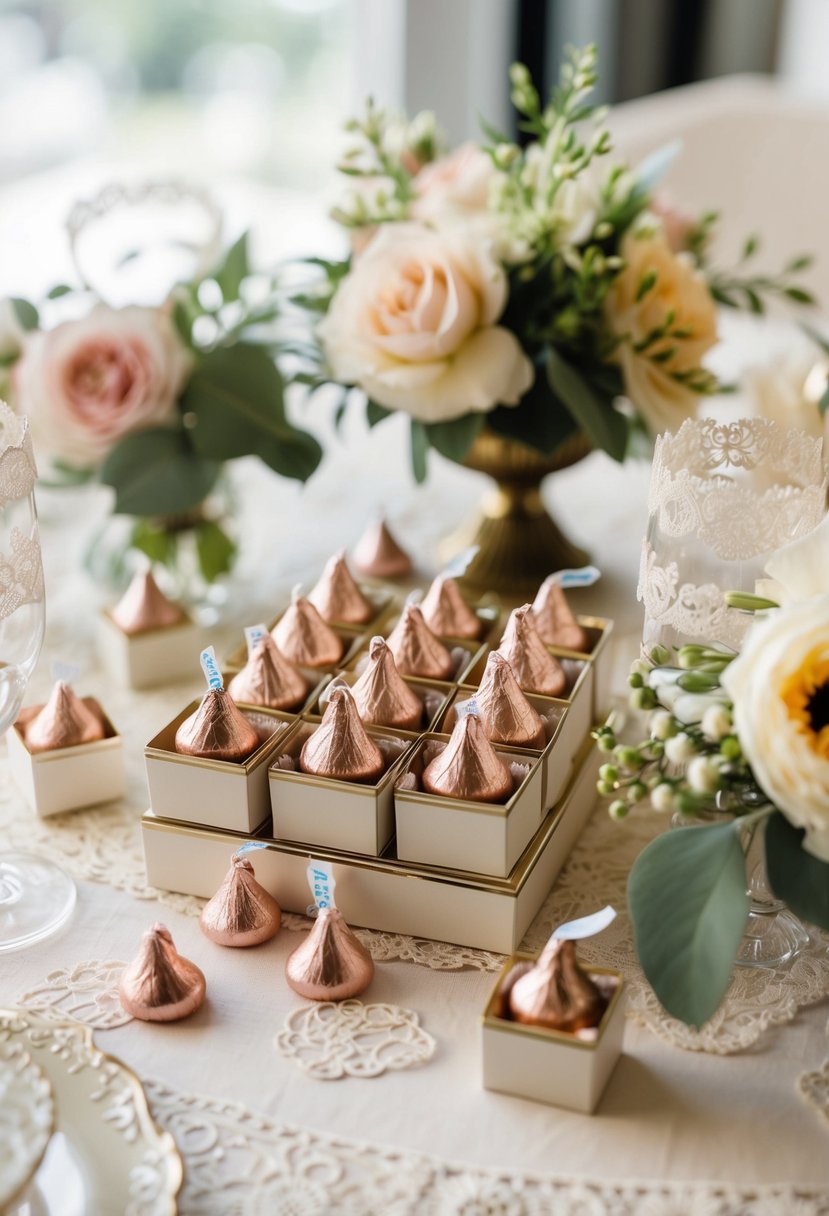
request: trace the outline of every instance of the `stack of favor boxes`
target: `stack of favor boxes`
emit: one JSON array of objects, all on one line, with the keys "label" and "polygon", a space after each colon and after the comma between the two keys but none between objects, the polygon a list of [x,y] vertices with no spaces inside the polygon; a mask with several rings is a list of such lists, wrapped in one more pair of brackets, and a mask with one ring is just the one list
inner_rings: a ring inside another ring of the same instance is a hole
[{"label": "stack of favor boxes", "polygon": [[[514,952],[546,896],[594,804],[598,757],[589,735],[593,725],[607,711],[610,620],[579,617],[590,643],[584,654],[550,647],[565,671],[568,685],[562,698],[528,697],[546,723],[544,749],[497,748],[506,762],[521,765],[522,778],[505,803],[487,803],[440,797],[420,791],[418,781],[429,746],[447,742],[459,703],[474,696],[489,653],[498,647],[508,614],[496,608],[478,608],[482,641],[442,639],[455,661],[450,680],[403,678],[425,705],[419,732],[368,726],[387,763],[376,782],[362,784],[312,775],[298,769],[298,753],[320,723],[328,687],[335,678],[352,685],[366,664],[371,637],[391,634],[403,607],[398,590],[388,585],[361,588],[376,614],[361,627],[332,624],[344,643],[338,664],[304,671],[313,687],[304,703],[292,714],[240,704],[262,741],[246,761],[235,763],[181,755],[175,749],[175,730],[197,705],[188,705],[148,743],[145,752],[151,806],[142,823],[148,878],[155,887],[205,897],[213,896],[227,870],[229,857],[247,839],[265,845],[257,854],[256,878],[276,896],[283,910],[304,913],[308,904],[306,870],[309,854],[335,864],[338,905],[349,924],[505,953]],[[224,664],[225,685],[246,661],[242,647]]]}]

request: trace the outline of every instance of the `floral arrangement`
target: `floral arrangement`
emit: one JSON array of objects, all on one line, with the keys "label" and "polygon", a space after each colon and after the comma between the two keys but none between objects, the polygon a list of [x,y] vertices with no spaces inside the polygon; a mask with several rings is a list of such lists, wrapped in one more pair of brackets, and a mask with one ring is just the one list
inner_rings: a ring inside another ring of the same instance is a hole
[{"label": "floral arrangement", "polygon": [[605,114],[588,101],[597,78],[595,47],[570,51],[548,103],[543,103],[524,65],[511,68],[512,99],[528,142],[523,146],[486,126],[484,144],[467,143],[445,156],[432,114],[420,113],[410,123],[369,105],[364,116],[346,125],[352,141],[339,167],[354,187],[332,214],[350,235],[351,256],[343,261],[314,260],[320,275],[294,302],[323,316],[316,330],[317,352],[299,376],[313,390],[329,382],[343,386],[342,409],[351,388],[363,392],[371,426],[398,410],[410,415],[414,474],[422,481],[429,447],[461,461],[484,426],[548,455],[579,433],[619,461],[625,458],[633,435],[675,427],[694,410],[698,398],[719,388],[703,359],[717,340],[717,303],[762,312],[764,294],[808,304],[812,299],[794,280],[810,258],[794,257],[778,276],[749,273],[745,264],[758,250],[755,237],[745,242],[742,263],[733,274],[715,271],[707,261],[714,214],[693,221],[663,203],[653,189],[671,157],[659,154],[637,170],[612,161]]},{"label": "floral arrangement", "polygon": [[663,1007],[686,1023],[699,1026],[714,1013],[725,993],[749,912],[744,848],[757,830],[763,830],[768,881],[774,895],[804,920],[829,931],[829,515],[813,532],[778,551],[765,567],[771,578],[758,583],[758,595],[729,594],[732,608],[757,612],[739,655],[717,646],[689,645],[679,649],[678,666],[669,666],[670,655],[660,648],[636,665],[630,677],[632,706],[649,712],[648,738],[634,746],[619,743],[609,725],[597,731],[598,747],[613,756],[600,770],[599,792],[611,796],[610,815],[623,819],[630,806],[647,799],[654,810],[696,820],[717,811],[720,822],[662,834],[641,853],[630,874],[628,893],[638,958]]},{"label": "floral arrangement", "polygon": [[223,253],[219,263],[189,282],[179,282],[158,306],[112,307],[89,286],[57,285],[38,306],[23,298],[8,301],[0,346],[0,386],[16,410],[29,416],[38,458],[52,484],[73,485],[97,481],[114,489],[113,512],[133,518],[129,544],[157,562],[175,567],[181,535],[193,532],[199,571],[208,584],[230,568],[237,546],[206,505],[229,460],[253,454],[282,476],[306,480],[318,465],[322,452],[316,439],[287,420],[283,398],[283,380],[277,368],[267,325],[276,314],[270,288],[252,299],[247,238],[245,234]]}]

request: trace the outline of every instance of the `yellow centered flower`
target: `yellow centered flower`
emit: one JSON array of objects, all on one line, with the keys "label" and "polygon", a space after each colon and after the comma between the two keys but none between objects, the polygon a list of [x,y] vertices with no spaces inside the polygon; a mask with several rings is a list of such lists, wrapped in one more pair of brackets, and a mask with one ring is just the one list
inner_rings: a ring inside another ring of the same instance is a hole
[{"label": "yellow centered flower", "polygon": [[825,759],[829,760],[829,660],[824,649],[808,653],[802,665],[781,684],[780,694],[790,717],[795,721],[810,747]]}]

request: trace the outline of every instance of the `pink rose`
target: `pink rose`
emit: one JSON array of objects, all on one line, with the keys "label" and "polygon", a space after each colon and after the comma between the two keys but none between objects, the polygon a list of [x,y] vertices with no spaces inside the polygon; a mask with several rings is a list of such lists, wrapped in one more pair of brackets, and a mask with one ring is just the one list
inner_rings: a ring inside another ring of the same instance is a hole
[{"label": "pink rose", "polygon": [[487,210],[490,186],[497,172],[490,157],[474,142],[466,142],[448,155],[426,165],[415,177],[413,183],[417,195],[410,212],[418,220],[431,220],[446,212],[453,213],[483,212]]},{"label": "pink rose", "polygon": [[30,418],[37,451],[85,469],[99,463],[121,438],[133,431],[173,421],[177,401],[192,363],[189,355],[178,338],[167,314],[155,308],[131,307],[116,310],[99,303],[86,317],[27,335],[22,356],[15,370],[15,407]]}]

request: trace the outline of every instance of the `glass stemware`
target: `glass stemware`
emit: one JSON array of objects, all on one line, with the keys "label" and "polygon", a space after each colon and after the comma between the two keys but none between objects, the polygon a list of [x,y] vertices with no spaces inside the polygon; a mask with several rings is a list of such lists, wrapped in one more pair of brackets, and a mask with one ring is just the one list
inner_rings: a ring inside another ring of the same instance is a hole
[{"label": "glass stemware", "polygon": [[[41,650],[45,627],[44,581],[34,491],[36,469],[27,423],[0,401],[0,735],[17,719],[27,686]],[[75,902],[75,884],[57,865],[24,851],[7,851],[0,848],[0,952],[23,948],[55,932],[71,915]]]}]

